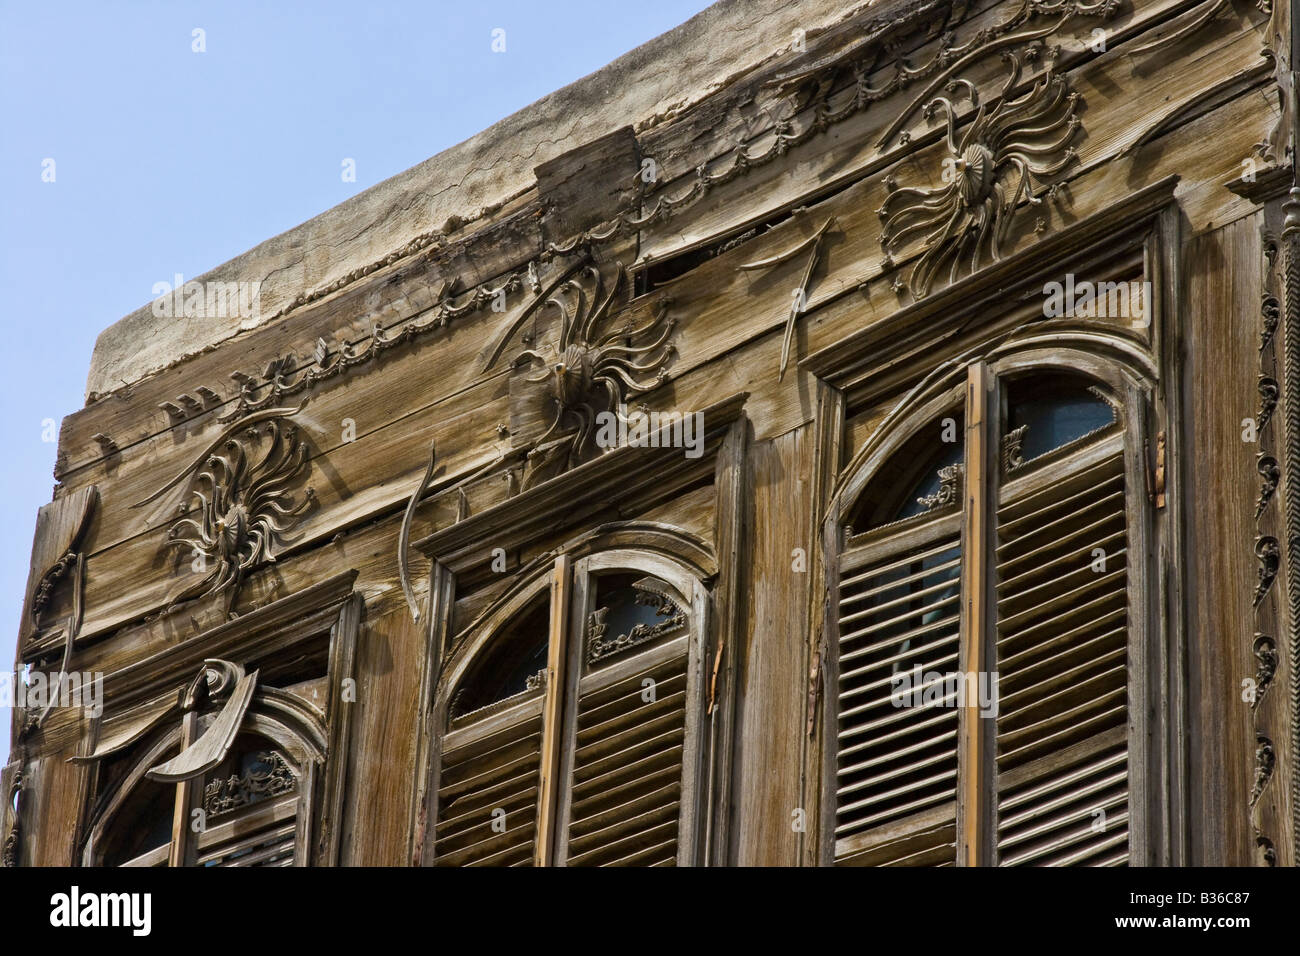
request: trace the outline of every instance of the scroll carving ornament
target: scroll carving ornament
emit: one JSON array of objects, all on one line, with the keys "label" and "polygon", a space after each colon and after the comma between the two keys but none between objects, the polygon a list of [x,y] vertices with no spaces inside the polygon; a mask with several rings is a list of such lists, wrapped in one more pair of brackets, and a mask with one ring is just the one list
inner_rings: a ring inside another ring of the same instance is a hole
[{"label": "scroll carving ornament", "polygon": [[[885,180],[890,193],[879,211],[883,224],[881,244],[888,257],[919,238],[923,249],[910,275],[910,289],[919,299],[928,293],[941,269],[947,266],[949,281],[955,281],[963,271],[973,272],[988,262],[999,260],[1020,203],[1036,206],[1055,196],[1059,184],[1047,182],[1078,157],[1070,144],[1081,124],[1076,112],[1079,99],[1064,76],[1049,70],[1020,97],[1011,97],[1021,78],[1022,59],[1033,60],[1042,55],[1034,46],[1023,54],[1004,52],[1010,70],[998,101],[992,108],[982,104],[959,136],[956,105],[948,97],[938,96],[925,105],[923,113],[930,118],[942,111],[947,118],[946,154],[942,168],[942,186],[898,188],[891,176]],[[973,83],[963,80],[950,83],[951,91],[965,89],[973,103],[979,96]]]},{"label": "scroll carving ornament", "polygon": [[232,774],[227,778],[210,780],[204,788],[203,807],[209,817],[217,816],[268,798],[293,792],[297,786],[297,779],[292,769],[281,753],[268,749],[254,755],[253,765],[238,775]]},{"label": "scroll carving ornament", "polygon": [[628,633],[606,639],[608,630],[607,617],[609,608],[599,606],[590,613],[587,623],[587,658],[590,665],[626,651],[636,646],[680,630],[687,625],[686,615],[673,599],[659,586],[649,579],[642,579],[634,583],[636,604],[653,607],[659,620],[652,625],[641,623],[634,625]]},{"label": "scroll carving ornament", "polygon": [[199,582],[183,589],[175,601],[227,592],[227,613],[231,612],[246,574],[258,566],[275,560],[275,547],[315,501],[314,489],[307,487],[300,501],[293,489],[308,470],[309,451],[306,443],[299,440],[296,428],[284,420],[299,409],[268,409],[227,430],[199,459],[136,507],[156,499],[193,474],[187,500],[176,508],[180,516],[169,528],[167,546],[192,559],[191,566],[204,575]]}]

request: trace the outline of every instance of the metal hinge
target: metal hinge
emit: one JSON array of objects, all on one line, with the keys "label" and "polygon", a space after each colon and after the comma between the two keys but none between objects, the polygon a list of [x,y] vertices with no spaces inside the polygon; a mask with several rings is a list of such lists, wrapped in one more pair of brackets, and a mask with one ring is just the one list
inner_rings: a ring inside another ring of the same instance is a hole
[{"label": "metal hinge", "polygon": [[1144,442],[1144,449],[1148,449],[1146,466],[1148,500],[1154,503],[1156,509],[1163,509],[1166,505],[1166,432],[1162,430],[1157,433],[1154,469],[1150,466],[1148,443]]}]

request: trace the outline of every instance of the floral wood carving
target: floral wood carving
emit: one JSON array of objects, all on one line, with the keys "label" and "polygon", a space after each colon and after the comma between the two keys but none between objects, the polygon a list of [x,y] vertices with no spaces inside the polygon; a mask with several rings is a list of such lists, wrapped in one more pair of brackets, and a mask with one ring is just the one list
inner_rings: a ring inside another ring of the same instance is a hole
[{"label": "floral wood carving", "polygon": [[231,610],[246,574],[258,565],[275,560],[275,545],[290,531],[315,500],[314,489],[308,487],[299,502],[291,489],[309,469],[307,443],[298,440],[297,429],[283,420],[301,409],[297,409],[273,409],[262,412],[230,428],[195,462],[141,505],[153,500],[195,472],[187,501],[177,508],[182,516],[171,525],[166,546],[193,557],[195,566],[204,569],[202,581],[183,590],[176,601],[228,591],[227,612]]},{"label": "floral wood carving", "polygon": [[1272,775],[1275,765],[1275,752],[1272,740],[1260,734],[1256,740],[1255,763],[1255,775],[1249,802],[1253,808],[1263,793],[1264,789]]},{"label": "floral wood carving", "polygon": [[1273,340],[1280,318],[1280,303],[1276,296],[1266,292],[1263,295],[1261,307],[1262,325],[1259,349],[1262,354]]},{"label": "floral wood carving", "polygon": [[1261,375],[1258,380],[1258,391],[1260,399],[1260,408],[1257,425],[1258,430],[1262,431],[1271,419],[1277,405],[1280,393],[1278,382],[1270,376]]},{"label": "floral wood carving", "polygon": [[1257,470],[1261,478],[1261,486],[1254,517],[1258,520],[1273,497],[1281,477],[1281,470],[1276,458],[1270,455],[1259,454],[1258,457]]},{"label": "floral wood carving", "polygon": [[[990,109],[982,105],[959,139],[955,106],[948,97],[937,97],[925,105],[924,114],[931,118],[942,108],[947,118],[947,156],[944,162],[944,185],[932,188],[894,188],[892,178],[885,181],[891,191],[879,211],[883,223],[882,246],[888,256],[919,236],[924,249],[910,276],[910,287],[917,299],[927,295],[939,270],[949,262],[949,280],[955,282],[963,268],[974,271],[987,261],[997,261],[1020,202],[1041,206],[1044,194],[1053,197],[1059,185],[1045,182],[1077,158],[1070,143],[1081,123],[1076,113],[1079,95],[1071,90],[1065,77],[1050,70],[1020,97],[1010,97],[1021,78],[1021,56],[1010,52],[1003,54],[1011,66],[998,103]],[[974,85],[965,80],[950,85],[954,89],[964,87],[973,99],[977,96]]]},{"label": "floral wood carving", "polygon": [[266,750],[254,754],[254,764],[238,775],[232,773],[226,780],[214,779],[205,784],[202,807],[210,818],[273,797],[293,792],[297,785],[296,776],[284,757],[278,751]]},{"label": "floral wood carving", "polygon": [[643,578],[633,584],[636,604],[653,607],[657,616],[662,619],[650,626],[639,622],[626,634],[606,640],[608,607],[598,607],[590,613],[587,623],[587,661],[592,664],[686,627],[687,621],[685,613],[657,582],[649,578]]},{"label": "floral wood carving", "polygon": [[1276,672],[1278,661],[1278,656],[1275,642],[1268,636],[1257,634],[1253,647],[1256,663],[1255,692],[1251,704],[1254,708],[1270,685]]},{"label": "floral wood carving", "polygon": [[667,342],[675,323],[667,317],[669,301],[658,302],[652,317],[638,326],[612,325],[611,306],[627,284],[626,270],[620,267],[610,288],[596,266],[586,264],[579,272],[544,297],[544,306],[556,309],[560,315],[559,329],[545,354],[531,347],[518,352],[510,363],[512,369],[533,371],[523,379],[548,426],[528,451],[521,491],[599,454],[595,439],[600,414],[620,415],[629,398],[658,386],[666,376],[666,365],[674,350]]},{"label": "floral wood carving", "polygon": [[920,497],[916,500],[925,512],[933,511],[956,503],[960,493],[960,488],[963,472],[963,465],[955,464],[939,469],[940,486],[938,490],[932,494]]},{"label": "floral wood carving", "polygon": [[1278,571],[1280,560],[1280,550],[1278,540],[1271,536],[1263,536],[1258,539],[1255,546],[1255,554],[1259,562],[1257,570],[1257,582],[1253,597],[1253,605],[1258,607],[1274,581]]}]

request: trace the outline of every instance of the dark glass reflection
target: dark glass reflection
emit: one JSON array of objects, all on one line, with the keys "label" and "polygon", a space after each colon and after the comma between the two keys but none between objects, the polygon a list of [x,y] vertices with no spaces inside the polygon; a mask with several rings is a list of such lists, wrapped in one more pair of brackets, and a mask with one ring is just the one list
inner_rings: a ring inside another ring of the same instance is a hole
[{"label": "dark glass reflection", "polygon": [[1007,430],[1009,434],[1020,428],[1025,427],[1020,446],[1020,460],[1027,462],[1079,439],[1114,422],[1116,413],[1111,405],[1089,389],[1086,383],[1076,379],[1056,379],[1050,382],[1039,380],[1010,388]]}]

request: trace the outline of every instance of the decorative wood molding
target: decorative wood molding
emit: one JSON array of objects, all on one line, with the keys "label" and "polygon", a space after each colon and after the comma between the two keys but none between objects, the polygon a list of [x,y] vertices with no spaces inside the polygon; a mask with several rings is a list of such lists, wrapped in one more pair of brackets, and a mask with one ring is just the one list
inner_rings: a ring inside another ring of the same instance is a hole
[{"label": "decorative wood molding", "polygon": [[[1286,492],[1283,496],[1286,554],[1285,592],[1287,605],[1286,644],[1289,678],[1287,693],[1287,732],[1286,757],[1290,763],[1287,783],[1290,806],[1290,859],[1293,866],[1300,860],[1300,572],[1300,492],[1295,485],[1300,478],[1300,187],[1293,185],[1282,207],[1284,221],[1281,233],[1282,264],[1284,284],[1282,330],[1283,430],[1284,436],[1283,479]],[[1297,24],[1291,24],[1291,40],[1296,43]]]},{"label": "decorative wood molding", "polygon": [[[611,306],[627,289],[627,271],[620,265],[609,289],[599,268],[589,264],[537,300],[558,311],[561,319],[552,339],[517,352],[509,366],[519,374],[512,381],[511,437],[529,445],[520,491],[603,453],[597,442],[601,417],[613,415],[626,422],[623,410],[629,399],[662,384],[673,349],[667,342],[676,322],[668,317],[669,300],[658,301],[650,319],[640,325],[612,325]],[[518,322],[494,350],[489,366],[501,352]]]},{"label": "decorative wood molding", "polygon": [[[104,710],[97,723],[98,744],[72,761],[91,764],[146,739],[153,740],[108,800],[100,800],[81,856],[86,864],[94,864],[105,829],[129,788],[147,777],[177,784],[197,808],[205,799],[192,782],[222,763],[242,727],[276,740],[283,735],[300,764],[292,768],[299,799],[296,861],[300,864],[336,865],[338,857],[343,790],[348,768],[355,652],[362,611],[361,597],[352,589],[357,573],[350,570],[108,674],[105,679]],[[307,653],[306,642],[324,642],[328,683],[324,705],[312,703],[292,692],[258,682],[258,671],[245,669],[278,656]],[[218,700],[222,704],[200,735],[199,712],[212,713]],[[147,736],[180,716],[182,726]],[[182,846],[172,862],[182,862],[194,848]],[[175,751],[179,740],[181,752],[163,763],[157,762]]]},{"label": "decorative wood molding", "polygon": [[925,513],[941,510],[958,503],[962,494],[961,488],[962,484],[964,469],[961,464],[955,464],[939,469],[940,486],[934,493],[917,499],[917,503]]},{"label": "decorative wood molding", "polygon": [[[923,251],[911,270],[909,284],[915,299],[926,297],[938,270],[951,259],[950,282],[955,282],[964,267],[974,273],[984,261],[999,261],[1000,249],[1023,200],[1030,208],[1056,196],[1057,186],[1047,181],[1077,159],[1077,152],[1069,144],[1082,124],[1077,114],[1079,95],[1070,89],[1067,78],[1050,70],[1019,98],[1010,96],[1022,78],[1022,54],[1007,51],[1004,56],[1011,66],[1000,98],[990,110],[982,107],[958,139],[956,108],[949,98],[940,96],[927,103],[922,111],[930,118],[941,109],[946,113],[947,155],[943,161],[943,185],[932,188],[898,188],[892,176],[884,181],[889,194],[879,211],[883,223],[881,245],[887,256],[901,249],[915,236],[924,236]],[[973,101],[977,94],[973,83],[958,80],[952,86],[966,89]],[[1041,54],[1032,46],[1023,56],[1034,60]]]},{"label": "decorative wood molding", "polygon": [[105,713],[111,714],[130,705],[142,703],[173,688],[177,679],[175,675],[196,672],[207,659],[256,660],[312,637],[328,633],[336,626],[352,595],[357,571],[348,570],[235,619],[133,662],[105,676]]},{"label": "decorative wood molding", "polygon": [[[1135,55],[1164,48],[1175,44],[1188,37],[1213,20],[1222,12],[1231,6],[1229,0],[1204,0],[1180,18],[1173,30],[1133,49]],[[1266,12],[1271,12],[1272,0],[1257,0],[1257,5]]]},{"label": "decorative wood molding", "polygon": [[627,633],[608,638],[607,607],[595,607],[586,621],[586,659],[588,664],[594,664],[627,651],[639,645],[676,632],[688,625],[684,610],[654,580],[646,578],[635,582],[637,604],[655,606],[657,616],[663,618],[653,625],[637,624]]},{"label": "decorative wood molding", "polygon": [[833,215],[810,237],[785,252],[757,261],[738,265],[737,269],[743,271],[767,269],[786,263],[807,250],[808,257],[799,281],[792,293],[792,301],[786,322],[778,371],[778,381],[782,380],[787,367],[796,322],[799,315],[804,311],[809,294],[812,275],[820,260],[823,239],[827,231],[836,222]]},{"label": "decorative wood molding", "polygon": [[64,622],[65,640],[71,641],[79,625],[82,584],[82,569],[85,539],[99,502],[97,485],[88,485],[43,506],[38,513],[30,566],[28,588],[19,630],[19,649],[46,625],[43,619],[59,587],[70,583],[73,590],[73,609],[70,619]]},{"label": "decorative wood molding", "polygon": [[922,341],[938,341],[989,321],[991,316],[1006,314],[1007,304],[1042,297],[1043,277],[1067,270],[1072,263],[1085,257],[1111,251],[1128,242],[1142,249],[1159,213],[1171,203],[1178,178],[1172,175],[1149,186],[1008,258],[994,263],[966,278],[896,311],[888,317],[808,356],[799,365],[829,384],[846,391],[870,393],[872,381]]},{"label": "decorative wood molding", "polygon": [[237,775],[232,775],[225,780],[215,779],[209,782],[204,789],[202,806],[209,819],[215,818],[239,808],[271,797],[280,796],[296,792],[298,788],[298,777],[282,753],[272,749],[257,753],[257,759],[269,769],[250,768]]},{"label": "decorative wood molding", "polygon": [[1273,584],[1279,569],[1281,552],[1277,539],[1271,536],[1262,536],[1256,540],[1254,551],[1258,564],[1256,571],[1256,584],[1252,600],[1255,607],[1259,606]]},{"label": "decorative wood molding", "polygon": [[672,489],[713,471],[713,459],[731,424],[741,416],[748,393],[740,393],[703,410],[704,433],[700,458],[686,458],[680,449],[670,447],[625,446],[615,448],[556,477],[541,482],[528,490],[416,541],[413,547],[457,573],[489,559],[492,547],[511,550],[545,532],[571,527],[592,514],[607,510],[612,502],[649,494],[655,497],[671,494]]},{"label": "decorative wood molding", "polygon": [[1261,478],[1261,485],[1255,511],[1255,517],[1257,521],[1262,515],[1264,510],[1272,499],[1281,478],[1281,470],[1276,459],[1270,455],[1259,453],[1257,457],[1257,470]]},{"label": "decorative wood molding", "polygon": [[1277,644],[1272,636],[1281,625],[1277,612],[1278,601],[1263,601],[1277,573],[1280,554],[1277,542],[1281,519],[1278,489],[1284,485],[1276,428],[1270,427],[1279,392],[1276,377],[1280,374],[1277,335],[1282,311],[1274,286],[1279,247],[1275,231],[1278,204],[1271,200],[1266,208],[1265,225],[1260,234],[1263,284],[1260,297],[1258,364],[1258,388],[1261,405],[1256,431],[1255,471],[1261,479],[1254,512],[1258,580],[1252,604],[1253,627],[1249,637],[1247,668],[1253,667],[1255,684],[1250,702],[1250,730],[1256,742],[1257,767],[1246,809],[1255,846],[1254,860],[1261,865],[1273,866],[1277,860],[1277,819],[1274,808],[1276,797],[1272,792],[1264,799],[1272,775],[1272,761],[1264,775],[1258,762],[1259,741],[1271,741],[1276,735],[1277,708],[1275,694],[1267,694],[1278,668]]},{"label": "decorative wood molding", "polygon": [[[307,487],[302,501],[296,501],[291,489],[308,471],[308,444],[298,440],[296,428],[284,420],[301,409],[271,409],[228,429],[208,451],[139,506],[154,500],[193,473],[188,502],[177,507],[182,516],[171,524],[165,547],[190,554],[205,567],[212,564],[198,583],[184,587],[172,603],[227,591],[226,610],[231,613],[245,575],[260,565],[275,560],[275,546],[315,502],[314,488]],[[260,455],[254,454],[259,445],[264,446]]]}]

